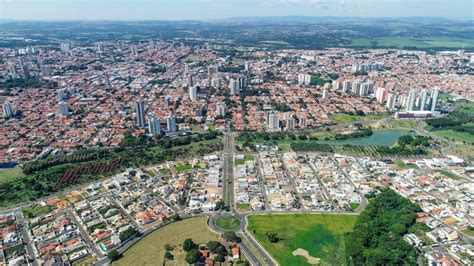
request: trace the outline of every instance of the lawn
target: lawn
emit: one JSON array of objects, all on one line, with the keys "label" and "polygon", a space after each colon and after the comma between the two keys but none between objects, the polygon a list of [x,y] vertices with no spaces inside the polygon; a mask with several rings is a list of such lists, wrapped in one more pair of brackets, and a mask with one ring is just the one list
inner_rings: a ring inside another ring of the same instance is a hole
[{"label": "lawn", "polygon": [[451,130],[441,130],[439,131],[434,131],[433,133],[438,136],[441,137],[451,140],[457,141],[460,142],[474,144],[474,136],[467,132],[459,132]]},{"label": "lawn", "polygon": [[238,227],[240,224],[240,219],[236,217],[232,216],[224,216],[226,217],[221,217],[216,220],[216,223],[217,227],[221,228],[221,229],[229,231],[234,229]]},{"label": "lawn", "polygon": [[395,166],[399,168],[412,169],[418,169],[419,167],[415,164],[409,164],[408,162],[408,164],[402,161],[398,160],[397,159],[394,163]]},{"label": "lawn", "polygon": [[[248,217],[248,229],[266,250],[282,265],[308,265],[306,258],[301,256],[293,256],[292,253],[298,249],[306,250],[312,257],[320,259],[322,265],[348,265],[344,239],[344,233],[351,231],[358,216],[352,215],[312,214],[286,214],[284,215],[253,215]],[[268,238],[267,233],[276,233],[280,240],[276,243],[271,243]]]},{"label": "lawn", "polygon": [[[207,226],[207,217],[195,217],[197,218],[184,219],[184,220],[167,225],[151,233],[135,244],[126,251],[121,259],[113,263],[113,265],[188,265],[185,261],[185,253],[182,249],[182,245],[185,239],[190,238],[197,244],[204,244],[211,240],[219,241],[220,240],[218,235],[210,231]],[[166,243],[170,245],[174,248],[170,252],[174,257],[174,261],[169,261],[165,264],[163,263]]]},{"label": "lawn", "polygon": [[17,167],[10,169],[1,169],[0,172],[0,183],[7,182],[24,176],[24,175],[21,168],[17,166]]}]

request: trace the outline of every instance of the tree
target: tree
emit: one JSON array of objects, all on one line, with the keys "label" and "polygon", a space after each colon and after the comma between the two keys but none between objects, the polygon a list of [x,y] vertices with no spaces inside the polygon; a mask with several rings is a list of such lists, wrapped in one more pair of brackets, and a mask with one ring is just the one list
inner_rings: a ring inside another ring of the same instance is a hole
[{"label": "tree", "polygon": [[189,252],[189,251],[197,249],[197,245],[191,240],[193,239],[188,238],[187,240],[186,238],[183,244],[183,250],[187,252]]},{"label": "tree", "polygon": [[355,114],[358,116],[365,116],[365,115],[364,111],[360,110],[356,110]]},{"label": "tree", "polygon": [[119,260],[117,259],[121,258],[121,254],[119,254],[117,250],[113,250],[109,252],[108,255],[108,259],[113,262],[114,261]]},{"label": "tree", "polygon": [[228,231],[223,234],[223,238],[227,241],[234,242],[240,242],[238,241],[239,239],[235,233],[236,232]]},{"label": "tree", "polygon": [[273,232],[271,233],[267,233],[267,237],[270,242],[272,243],[276,243],[280,240],[278,236],[277,237],[277,233],[273,233]]},{"label": "tree", "polygon": [[215,209],[218,210],[223,210],[225,207],[225,202],[222,200],[221,200],[217,202],[216,205]]},{"label": "tree", "polygon": [[185,259],[189,264],[193,264],[197,262],[201,257],[200,251],[196,249],[193,249],[186,254],[186,258]]},{"label": "tree", "polygon": [[408,135],[402,135],[404,136],[400,136],[397,141],[399,145],[403,145],[402,146],[406,145],[410,145],[414,140],[412,136]]},{"label": "tree", "polygon": [[419,206],[400,196],[391,190],[384,189],[377,197],[371,200],[366,208],[358,217],[353,231],[346,236],[346,245],[348,253],[355,265],[416,265],[416,249],[403,240],[402,236],[408,232],[410,227],[414,225],[416,220],[416,213],[422,211]]},{"label": "tree", "polygon": [[174,256],[168,251],[166,251],[164,257],[169,260],[173,260],[174,258]]},{"label": "tree", "polygon": [[222,245],[220,242],[216,241],[210,241],[206,244],[208,245],[206,245],[210,252],[215,252],[215,251],[218,247]]},{"label": "tree", "polygon": [[216,255],[214,258],[216,261],[220,262],[224,262],[225,259],[226,258],[220,255]]},{"label": "tree", "polygon": [[175,213],[177,214],[172,215],[172,217],[171,217],[173,221],[178,221],[182,220],[180,216],[178,215],[180,214]]}]

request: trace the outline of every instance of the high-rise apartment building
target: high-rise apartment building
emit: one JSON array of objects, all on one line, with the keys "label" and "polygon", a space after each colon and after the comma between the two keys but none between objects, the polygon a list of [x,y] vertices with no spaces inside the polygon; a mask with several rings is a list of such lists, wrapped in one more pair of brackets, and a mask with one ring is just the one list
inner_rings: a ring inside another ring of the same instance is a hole
[{"label": "high-rise apartment building", "polygon": [[139,101],[135,102],[136,119],[136,123],[137,127],[142,128],[146,127],[145,126],[145,103],[142,101]]}]

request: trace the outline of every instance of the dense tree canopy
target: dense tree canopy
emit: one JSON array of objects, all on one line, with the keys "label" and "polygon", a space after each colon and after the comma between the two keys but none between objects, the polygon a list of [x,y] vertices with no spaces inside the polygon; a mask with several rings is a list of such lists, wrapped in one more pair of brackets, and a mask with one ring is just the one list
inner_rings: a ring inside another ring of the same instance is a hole
[{"label": "dense tree canopy", "polygon": [[353,264],[356,265],[416,265],[416,251],[413,247],[403,240],[402,236],[407,233],[411,226],[415,225],[416,219],[416,213],[421,211],[419,206],[400,196],[393,191],[388,189],[382,191],[376,198],[372,199],[365,210],[359,215],[353,232],[349,233],[346,239],[347,250]]}]

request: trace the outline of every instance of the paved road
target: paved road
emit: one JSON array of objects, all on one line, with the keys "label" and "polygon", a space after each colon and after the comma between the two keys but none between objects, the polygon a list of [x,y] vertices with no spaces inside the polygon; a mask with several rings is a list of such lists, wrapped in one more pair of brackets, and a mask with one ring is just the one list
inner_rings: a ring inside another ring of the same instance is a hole
[{"label": "paved road", "polygon": [[92,251],[97,259],[99,259],[104,256],[103,255],[97,248],[95,244],[90,238],[88,233],[79,220],[74,212],[67,208],[66,212],[73,222],[78,228],[83,240],[84,240],[89,247]]},{"label": "paved road", "polygon": [[[352,184],[357,192],[360,196],[361,198],[361,202],[360,204],[354,212],[358,214],[359,213],[365,209],[368,203],[368,201],[365,197],[363,193],[359,190],[358,186],[352,181],[345,170],[345,169],[340,168],[340,167],[336,161],[331,157],[330,158],[336,166],[338,170],[342,173],[346,179],[347,180]],[[362,167],[359,162],[360,161],[356,160],[358,164]]]},{"label": "paved road", "polygon": [[222,161],[223,159],[223,198],[226,204],[226,205],[230,206],[231,212],[235,212],[234,199],[234,170],[233,166],[234,154],[234,143],[233,145],[234,135],[231,133],[225,133],[224,137],[223,154]]},{"label": "paved road", "polygon": [[313,173],[317,179],[320,186],[321,187],[326,198],[336,211],[338,208],[338,207],[336,203],[335,203],[328,190],[327,189],[326,185],[324,183],[321,179],[319,175],[316,170],[316,168],[312,162],[308,162],[309,165]]},{"label": "paved road", "polygon": [[30,260],[32,260],[31,264],[34,266],[39,266],[39,263],[36,257],[36,254],[34,249],[32,240],[28,231],[28,227],[26,223],[21,209],[17,209],[15,212],[15,215],[18,220],[21,229],[21,233],[24,241],[26,244],[26,248],[27,254]]},{"label": "paved road", "polygon": [[266,263],[266,261],[272,261],[268,254],[257,244],[253,238],[249,238],[249,234],[246,230],[246,222],[245,215],[234,214],[226,213],[221,214],[213,215],[209,217],[208,225],[210,229],[216,232],[221,233],[225,233],[226,231],[221,229],[216,226],[216,222],[218,218],[234,215],[241,219],[241,224],[237,228],[233,230],[241,237],[246,239],[248,243],[251,243],[253,247],[265,261],[260,262],[257,257],[253,252],[250,247],[248,247],[242,240],[238,245],[242,250],[253,266],[254,265],[276,265],[272,264]]}]

